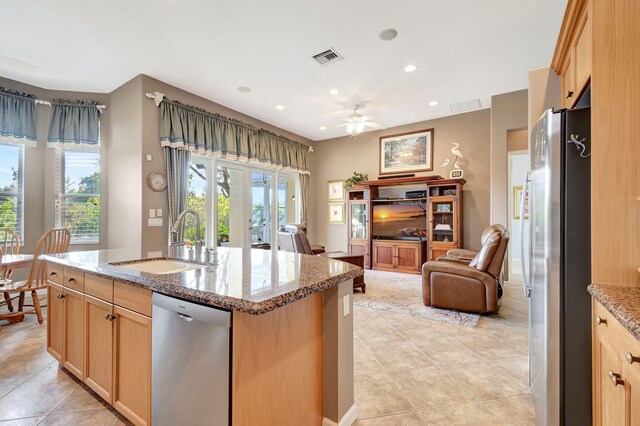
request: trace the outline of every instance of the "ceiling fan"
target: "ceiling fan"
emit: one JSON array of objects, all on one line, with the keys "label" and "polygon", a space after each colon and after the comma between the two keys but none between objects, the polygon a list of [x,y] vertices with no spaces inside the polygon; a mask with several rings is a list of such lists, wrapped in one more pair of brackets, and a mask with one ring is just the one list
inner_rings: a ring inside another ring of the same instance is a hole
[{"label": "ceiling fan", "polygon": [[339,127],[346,126],[346,132],[354,138],[359,134],[363,132],[365,127],[370,127],[377,128],[381,126],[373,122],[369,121],[371,117],[363,115],[358,112],[360,105],[357,104],[353,106],[353,112],[343,120],[347,122],[336,126]]}]

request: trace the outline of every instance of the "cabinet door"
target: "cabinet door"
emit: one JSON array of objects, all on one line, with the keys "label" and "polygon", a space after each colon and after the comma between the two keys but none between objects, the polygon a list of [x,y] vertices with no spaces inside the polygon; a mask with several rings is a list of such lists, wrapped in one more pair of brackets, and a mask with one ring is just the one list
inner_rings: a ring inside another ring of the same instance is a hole
[{"label": "cabinet door", "polygon": [[349,204],[349,239],[359,239],[361,240],[369,238],[369,232],[368,228],[369,224],[369,207],[367,201],[351,201]]},{"label": "cabinet door", "polygon": [[417,273],[421,271],[421,249],[419,244],[396,244],[396,266],[399,271]]},{"label": "cabinet door", "polygon": [[381,269],[395,269],[395,244],[391,243],[379,242],[375,242],[374,245],[374,257],[373,255],[374,268]]},{"label": "cabinet door", "polygon": [[47,294],[47,352],[61,364],[64,345],[64,291],[63,287],[48,280],[47,285],[48,289]]},{"label": "cabinet door", "polygon": [[593,386],[594,392],[594,424],[599,425],[625,425],[625,386],[621,385],[614,385],[609,372],[616,374],[621,375],[621,356],[600,333],[595,333],[594,350],[593,356],[594,366]]},{"label": "cabinet door", "polygon": [[64,339],[63,366],[77,377],[82,380],[84,369],[84,295],[71,289],[65,288],[64,291]]},{"label": "cabinet door", "polygon": [[349,253],[360,254],[364,255],[364,268],[369,270],[370,266],[369,244],[368,242],[350,241],[349,244]]},{"label": "cabinet door", "polygon": [[113,307],[114,305],[87,295],[85,299],[85,351],[86,357],[84,382],[107,402],[112,403],[113,359]]},{"label": "cabinet door", "polygon": [[640,365],[636,362],[629,364],[625,361],[622,367],[622,376],[626,390],[626,425],[640,425]]},{"label": "cabinet door", "polygon": [[149,425],[151,420],[151,330],[152,322],[151,318],[136,313],[115,305],[114,310],[115,317],[114,326],[114,353],[113,406],[136,425]]},{"label": "cabinet door", "polygon": [[589,6],[587,6],[587,10],[579,24],[580,26],[576,35],[576,39],[574,49],[575,55],[574,59],[575,73],[575,87],[576,93],[574,97],[576,99],[588,83],[591,75],[592,51],[592,37],[590,13]]}]

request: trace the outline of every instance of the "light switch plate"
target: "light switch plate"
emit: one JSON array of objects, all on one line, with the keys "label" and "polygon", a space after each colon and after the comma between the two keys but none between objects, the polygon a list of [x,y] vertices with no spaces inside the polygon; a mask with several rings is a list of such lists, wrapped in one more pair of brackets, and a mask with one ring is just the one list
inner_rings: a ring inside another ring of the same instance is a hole
[{"label": "light switch plate", "polygon": [[350,298],[348,294],[343,297],[343,316],[345,317],[349,315],[350,311]]},{"label": "light switch plate", "polygon": [[146,161],[151,162],[152,160],[152,155],[148,154],[146,156]]},{"label": "light switch plate", "polygon": [[161,218],[148,218],[148,226],[151,227],[162,227],[163,225],[163,219]]},{"label": "light switch plate", "polygon": [[163,216],[163,212],[161,208],[156,209],[157,211],[157,217],[161,217]]},{"label": "light switch plate", "polygon": [[155,209],[149,209],[149,216],[150,218],[154,218],[156,217],[156,213]]}]

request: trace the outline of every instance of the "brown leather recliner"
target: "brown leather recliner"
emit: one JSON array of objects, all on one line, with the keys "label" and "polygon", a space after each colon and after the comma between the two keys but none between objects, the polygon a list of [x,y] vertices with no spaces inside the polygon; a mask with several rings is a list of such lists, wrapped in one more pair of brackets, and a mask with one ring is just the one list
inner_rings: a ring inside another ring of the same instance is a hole
[{"label": "brown leather recliner", "polygon": [[423,302],[427,306],[481,313],[492,313],[498,310],[500,302],[499,293],[500,277],[509,239],[509,232],[501,225],[492,225],[483,232],[481,239],[482,247],[478,252],[467,250],[451,250],[437,260],[427,262],[422,266],[423,286]]}]

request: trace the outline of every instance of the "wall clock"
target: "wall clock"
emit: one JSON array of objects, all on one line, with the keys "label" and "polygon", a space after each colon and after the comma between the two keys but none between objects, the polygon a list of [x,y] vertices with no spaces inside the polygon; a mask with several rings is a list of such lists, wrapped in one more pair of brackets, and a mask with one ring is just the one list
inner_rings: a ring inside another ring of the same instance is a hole
[{"label": "wall clock", "polygon": [[159,192],[163,191],[167,186],[167,181],[166,177],[163,173],[157,172],[151,172],[147,177],[147,183],[150,188],[154,191]]}]

